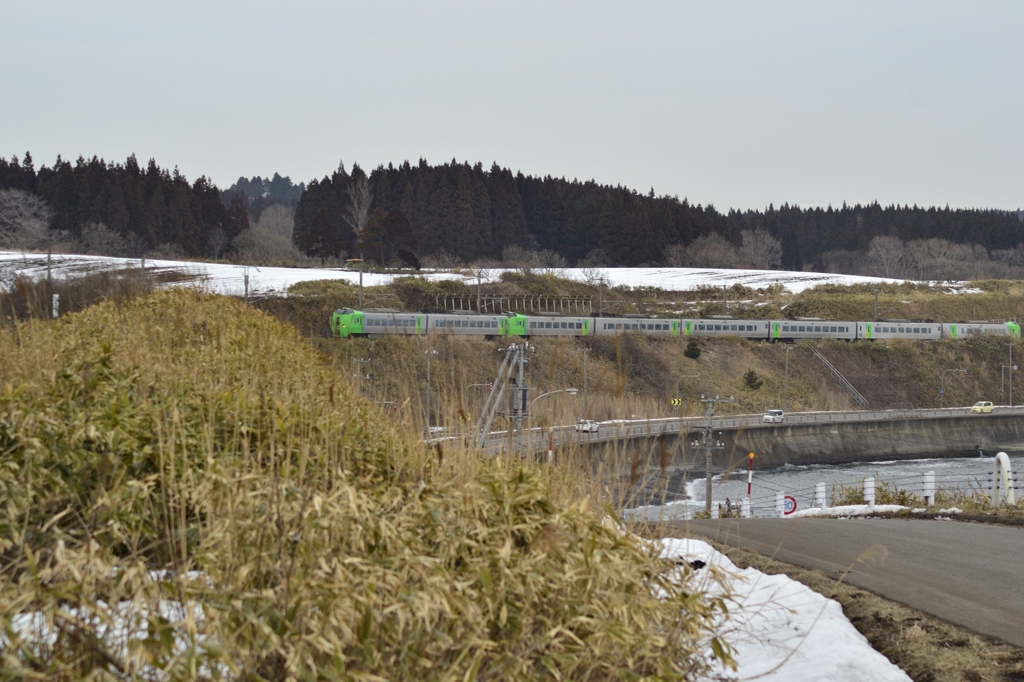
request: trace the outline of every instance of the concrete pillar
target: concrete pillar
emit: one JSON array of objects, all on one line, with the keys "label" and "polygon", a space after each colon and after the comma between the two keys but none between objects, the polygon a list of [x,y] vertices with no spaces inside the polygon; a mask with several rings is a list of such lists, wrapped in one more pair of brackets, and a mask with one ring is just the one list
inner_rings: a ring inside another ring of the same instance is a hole
[{"label": "concrete pillar", "polygon": [[784,493],[782,492],[777,492],[775,498],[775,509],[779,518],[785,518]]},{"label": "concrete pillar", "polygon": [[875,505],[875,480],[873,477],[869,477],[864,480],[864,498],[869,508],[873,508]]},{"label": "concrete pillar", "polygon": [[744,499],[741,503],[741,518],[751,518],[751,507],[749,499]]},{"label": "concrete pillar", "polygon": [[710,511],[710,518],[715,519],[719,519],[719,509],[717,505],[712,504]]}]

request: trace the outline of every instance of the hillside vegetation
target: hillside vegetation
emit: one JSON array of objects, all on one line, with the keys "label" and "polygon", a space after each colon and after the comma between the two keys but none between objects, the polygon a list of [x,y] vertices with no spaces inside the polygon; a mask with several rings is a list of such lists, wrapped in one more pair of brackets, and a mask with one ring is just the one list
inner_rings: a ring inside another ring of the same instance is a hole
[{"label": "hillside vegetation", "polygon": [[669,578],[679,570],[658,558],[655,549],[607,522],[586,476],[573,469],[504,458],[485,459],[454,449],[427,450],[404,423],[394,423],[357,395],[347,365],[332,365],[292,329],[236,300],[172,291],[96,305],[54,321],[30,321],[8,326],[0,334],[0,660],[4,676],[25,679],[506,679],[684,679],[705,671],[712,650],[727,658],[710,625],[721,604],[685,591]]}]

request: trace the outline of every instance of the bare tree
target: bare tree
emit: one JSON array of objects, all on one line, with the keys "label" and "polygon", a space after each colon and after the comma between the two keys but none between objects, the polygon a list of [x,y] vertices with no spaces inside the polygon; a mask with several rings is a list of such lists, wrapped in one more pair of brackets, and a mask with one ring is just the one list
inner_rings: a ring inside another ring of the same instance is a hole
[{"label": "bare tree", "polygon": [[128,246],[124,239],[116,231],[109,229],[103,222],[89,222],[83,228],[80,243],[80,251],[89,254],[111,256],[123,256],[128,254]]},{"label": "bare tree", "polygon": [[864,251],[857,250],[837,249],[825,252],[820,257],[823,271],[830,273],[853,274],[866,274],[868,270],[865,261],[866,255]]},{"label": "bare tree", "polygon": [[698,238],[687,247],[684,261],[688,267],[719,268],[736,268],[739,264],[739,259],[735,248],[723,235],[713,232]]},{"label": "bare tree", "polygon": [[217,260],[230,243],[224,230],[219,226],[211,229],[208,233],[206,238],[208,253],[211,258]]},{"label": "bare tree", "polygon": [[757,269],[775,269],[780,266],[782,258],[782,250],[781,243],[762,227],[755,230],[745,230],[741,232],[743,243],[740,253],[741,258]]},{"label": "bare tree", "polygon": [[[989,276],[993,274],[992,262],[987,251],[981,245],[958,244],[938,238],[908,242],[905,252],[905,261],[919,280],[958,280]],[[1005,260],[1009,257],[1002,253],[1001,258]]]},{"label": "bare tree", "polygon": [[294,229],[294,208],[281,204],[274,204],[265,208],[260,214],[253,227],[257,229],[274,233],[285,237],[291,241]]},{"label": "bare tree", "polygon": [[239,260],[243,262],[262,264],[278,263],[303,264],[309,260],[294,246],[292,239],[294,228],[294,209],[283,205],[276,204],[265,208],[250,229],[239,234],[233,241]]},{"label": "bare tree", "polygon": [[365,174],[359,174],[347,188],[347,193],[349,201],[344,218],[355,234],[358,242],[361,237],[369,218],[373,197],[371,184]]},{"label": "bare tree", "polygon": [[567,267],[567,260],[559,254],[546,249],[530,250],[517,245],[507,245],[502,252],[502,259],[507,267],[517,268],[526,273],[530,273],[533,269],[556,270]]},{"label": "bare tree", "polygon": [[868,256],[874,265],[878,273],[887,276],[895,276],[904,258],[905,252],[904,243],[896,236],[877,236],[870,241],[868,249]]},{"label": "bare tree", "polygon": [[59,240],[63,237],[50,230],[50,224],[55,213],[44,200],[31,193],[16,189],[0,189],[0,245],[5,248],[24,249],[40,248]]},{"label": "bare tree", "polygon": [[671,267],[686,267],[686,251],[685,246],[678,244],[672,244],[666,247],[663,253],[663,257],[667,265]]}]

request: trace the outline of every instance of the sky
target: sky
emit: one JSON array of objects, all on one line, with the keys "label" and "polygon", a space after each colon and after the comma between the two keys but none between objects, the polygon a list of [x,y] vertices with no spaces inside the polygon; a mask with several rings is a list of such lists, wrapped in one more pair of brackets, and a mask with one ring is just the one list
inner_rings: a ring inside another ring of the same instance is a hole
[{"label": "sky", "polygon": [[181,0],[171,3],[51,0],[0,0],[0,92],[0,157],[31,151],[37,166],[82,155],[122,161],[132,153],[195,178],[204,174],[225,189],[241,176],[282,174],[298,182],[329,175],[342,162],[370,168],[406,160],[491,162],[528,174],[594,180],[716,205],[718,210],[869,202],[1011,209],[1024,208],[1024,38],[1024,2],[682,2],[342,2],[228,2]]}]

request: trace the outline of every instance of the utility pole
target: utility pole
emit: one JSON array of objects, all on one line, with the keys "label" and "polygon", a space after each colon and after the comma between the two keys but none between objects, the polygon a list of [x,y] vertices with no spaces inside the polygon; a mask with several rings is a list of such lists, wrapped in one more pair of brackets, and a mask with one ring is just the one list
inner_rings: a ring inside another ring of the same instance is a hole
[{"label": "utility pole", "polygon": [[878,321],[878,294],[879,290],[876,286],[874,289],[874,321]]},{"label": "utility pole", "polygon": [[357,395],[362,395],[361,386],[363,378],[369,379],[370,375],[365,375],[361,369],[361,365],[365,363],[370,363],[371,359],[363,359],[355,358],[351,361],[356,364],[357,388]]},{"label": "utility pole", "polygon": [[734,397],[722,399],[717,396],[713,398],[708,398],[702,395],[700,401],[706,404],[707,424],[703,427],[700,443],[696,439],[691,442],[691,446],[695,449],[703,449],[705,453],[705,467],[706,479],[705,494],[706,498],[705,509],[710,513],[712,500],[712,453],[716,450],[723,450],[725,446],[721,440],[714,438],[712,430],[714,405],[718,403],[734,403]]},{"label": "utility pole", "polygon": [[431,413],[430,409],[431,387],[431,357],[437,355],[439,351],[433,350],[426,350],[425,353],[427,360],[426,413],[426,433],[428,440],[430,437],[430,429]]},{"label": "utility pole", "polygon": [[787,410],[788,386],[788,356],[791,349],[788,345],[784,348],[786,354],[785,361],[784,390],[783,405],[782,407],[784,414]]},{"label": "utility pole", "polygon": [[727,290],[726,285],[723,285],[723,315],[727,315]]},{"label": "utility pole", "polygon": [[584,418],[589,418],[588,405],[588,393],[587,388],[588,384],[587,377],[587,354],[593,349],[587,348],[578,348],[577,350],[581,351],[584,355],[583,362],[583,412]]},{"label": "utility pole", "polygon": [[479,269],[477,273],[478,278],[477,297],[477,312],[480,313],[482,312],[481,307],[481,301],[482,273]]}]

